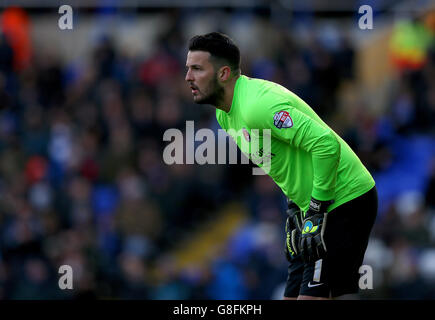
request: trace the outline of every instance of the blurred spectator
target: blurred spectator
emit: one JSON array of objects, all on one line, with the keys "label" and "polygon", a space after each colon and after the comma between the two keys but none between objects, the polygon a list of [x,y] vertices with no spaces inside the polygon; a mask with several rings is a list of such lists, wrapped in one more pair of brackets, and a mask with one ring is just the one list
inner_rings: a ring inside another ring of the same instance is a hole
[{"label": "blurred spectator", "polygon": [[31,29],[30,19],[27,13],[23,9],[14,7],[4,9],[1,15],[1,29],[6,36],[13,50],[14,55],[13,64],[13,69],[17,71],[22,70],[28,67],[31,61],[32,50],[31,37],[30,33]]}]

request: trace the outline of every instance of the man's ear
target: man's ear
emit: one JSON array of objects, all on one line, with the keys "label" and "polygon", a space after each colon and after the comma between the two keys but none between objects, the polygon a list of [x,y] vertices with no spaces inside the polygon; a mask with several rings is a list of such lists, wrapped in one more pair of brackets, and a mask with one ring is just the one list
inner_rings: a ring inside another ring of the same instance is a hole
[{"label": "man's ear", "polygon": [[219,69],[218,74],[218,76],[219,80],[223,82],[227,81],[230,77],[231,73],[231,68],[228,66],[223,66]]}]

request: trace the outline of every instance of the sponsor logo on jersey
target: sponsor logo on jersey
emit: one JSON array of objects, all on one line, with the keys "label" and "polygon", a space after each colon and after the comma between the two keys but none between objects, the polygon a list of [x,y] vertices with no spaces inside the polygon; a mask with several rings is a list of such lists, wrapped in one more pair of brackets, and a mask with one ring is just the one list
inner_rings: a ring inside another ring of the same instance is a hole
[{"label": "sponsor logo on jersey", "polygon": [[249,142],[251,141],[251,138],[249,132],[245,129],[247,128],[243,128],[243,134],[246,141]]},{"label": "sponsor logo on jersey", "polygon": [[268,153],[264,152],[263,148],[260,148],[258,151],[251,153],[248,154],[250,159],[255,163],[263,163],[266,161],[271,161],[271,160],[275,155],[274,153],[270,152]]},{"label": "sponsor logo on jersey", "polygon": [[283,110],[276,113],[275,114],[273,120],[274,118],[274,124],[278,129],[285,128],[289,128],[293,126],[293,122],[288,112]]}]

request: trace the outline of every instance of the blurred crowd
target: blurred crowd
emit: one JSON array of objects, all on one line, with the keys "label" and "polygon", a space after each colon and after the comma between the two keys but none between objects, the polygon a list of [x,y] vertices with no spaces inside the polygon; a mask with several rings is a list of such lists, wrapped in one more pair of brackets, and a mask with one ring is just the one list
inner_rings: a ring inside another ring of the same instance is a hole
[{"label": "blurred crowd", "polygon": [[[31,46],[18,45],[13,33],[4,28],[0,40],[0,299],[69,299],[74,298],[129,299],[279,299],[288,270],[283,251],[286,199],[268,176],[253,176],[249,165],[166,165],[162,158],[164,146],[163,133],[170,128],[185,130],[185,120],[195,120],[195,128],[217,128],[213,107],[194,105],[184,79],[187,36],[176,20],[170,29],[156,40],[152,52],[148,56],[132,57],[108,35],[102,35],[98,42],[90,44],[93,53],[78,63],[67,63],[53,51],[39,51]],[[387,171],[395,162],[397,155],[394,142],[396,138],[433,137],[435,118],[435,53],[433,44],[428,46],[424,63],[415,68],[399,66],[388,104],[382,113],[370,113],[362,98],[352,106],[346,106],[344,96],[357,92],[355,68],[355,45],[339,31],[334,47],[329,40],[314,36],[304,45],[295,40],[291,31],[275,27],[278,35],[270,54],[260,59],[242,51],[242,74],[277,81],[302,97],[349,143],[375,177]],[[374,270],[374,290],[362,293],[368,298],[435,298],[435,220],[435,157],[432,149],[433,165],[422,190],[399,196],[379,213],[366,258]],[[213,219],[226,203],[239,202],[249,213],[249,220],[229,241],[207,268],[191,268],[180,273],[172,267],[171,250],[204,221]],[[69,264],[74,270],[74,290],[60,290],[58,267]]]}]

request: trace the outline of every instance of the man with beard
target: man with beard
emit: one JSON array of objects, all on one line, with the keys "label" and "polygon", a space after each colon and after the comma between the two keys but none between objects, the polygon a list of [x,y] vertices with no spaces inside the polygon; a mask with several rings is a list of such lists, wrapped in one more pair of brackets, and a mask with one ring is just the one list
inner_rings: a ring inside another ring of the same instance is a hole
[{"label": "man with beard", "polygon": [[[190,86],[194,101],[199,104],[209,104],[216,107],[216,117],[221,127],[226,130],[243,130],[245,139],[250,143],[263,140],[265,129],[271,134],[271,151],[269,175],[281,189],[288,199],[288,216],[286,224],[286,256],[289,261],[288,276],[284,299],[327,299],[358,292],[359,268],[362,263],[376,215],[378,202],[375,181],[356,155],[342,138],[337,135],[303,100],[284,87],[269,81],[251,78],[241,74],[239,49],[231,38],[221,33],[213,32],[208,34],[195,36],[190,40],[186,63],[187,71],[185,79]],[[244,151],[240,137],[235,139],[238,146]]]}]

